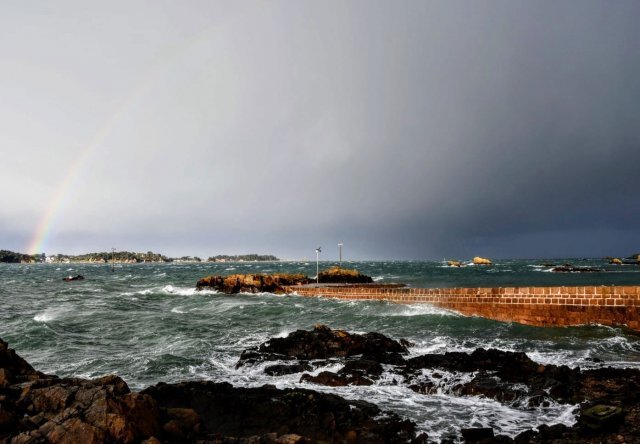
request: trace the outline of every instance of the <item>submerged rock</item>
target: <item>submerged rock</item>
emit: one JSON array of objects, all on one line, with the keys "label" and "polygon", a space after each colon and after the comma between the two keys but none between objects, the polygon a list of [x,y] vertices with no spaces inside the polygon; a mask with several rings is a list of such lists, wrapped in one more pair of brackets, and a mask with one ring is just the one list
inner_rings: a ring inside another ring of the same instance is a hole
[{"label": "submerged rock", "polygon": [[380,363],[376,361],[365,359],[357,359],[347,361],[344,367],[336,373],[324,371],[315,376],[307,374],[302,375],[300,382],[308,382],[323,385],[334,386],[360,385],[365,386],[372,385],[379,377],[382,373],[383,369]]},{"label": "submerged rock", "polygon": [[309,278],[301,274],[276,274],[272,275],[260,274],[237,274],[224,277],[222,276],[210,276],[200,279],[196,284],[196,290],[211,289],[227,294],[246,293],[258,293],[265,292],[279,294],[285,293],[284,287],[309,283]]},{"label": "submerged rock", "polygon": [[552,269],[553,272],[562,273],[592,273],[601,272],[602,270],[597,268],[587,267],[573,266],[569,264],[564,264],[566,265],[558,266]]}]

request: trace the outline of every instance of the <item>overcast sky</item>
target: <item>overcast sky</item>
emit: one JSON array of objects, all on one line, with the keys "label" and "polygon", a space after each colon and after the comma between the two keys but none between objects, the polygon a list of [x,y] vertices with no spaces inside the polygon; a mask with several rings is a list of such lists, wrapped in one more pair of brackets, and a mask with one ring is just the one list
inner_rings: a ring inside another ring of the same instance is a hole
[{"label": "overcast sky", "polygon": [[537,1],[296,1],[244,2],[106,1],[2,2],[0,20],[0,248],[26,252],[42,224],[48,229],[40,250],[53,254],[111,250],[155,251],[174,256],[259,252],[290,259],[315,258],[314,248],[322,244],[324,260],[337,257],[337,242],[343,242],[346,259],[465,259],[478,255],[497,258],[626,255],[640,251],[640,1]]}]

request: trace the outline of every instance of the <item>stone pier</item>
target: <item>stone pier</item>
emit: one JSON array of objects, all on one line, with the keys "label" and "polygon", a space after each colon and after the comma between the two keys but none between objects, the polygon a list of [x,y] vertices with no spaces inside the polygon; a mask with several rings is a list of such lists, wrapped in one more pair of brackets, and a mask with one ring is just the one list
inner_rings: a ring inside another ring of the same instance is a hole
[{"label": "stone pier", "polygon": [[433,289],[374,284],[372,285],[343,285],[323,286],[307,285],[286,287],[288,292],[307,297],[325,297],[352,300],[383,300],[401,303],[425,303],[457,312],[469,316],[478,316],[496,320],[538,326],[565,326],[589,324],[598,324],[612,326],[625,326],[640,332],[640,286],[525,287],[473,288],[443,288]]}]

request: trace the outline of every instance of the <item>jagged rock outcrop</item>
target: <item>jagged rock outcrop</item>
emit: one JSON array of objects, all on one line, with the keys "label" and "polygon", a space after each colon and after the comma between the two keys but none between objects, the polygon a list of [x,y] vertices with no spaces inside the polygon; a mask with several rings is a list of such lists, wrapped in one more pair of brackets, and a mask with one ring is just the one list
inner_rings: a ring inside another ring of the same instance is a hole
[{"label": "jagged rock outcrop", "polygon": [[146,437],[157,435],[159,430],[157,404],[150,397],[136,393],[131,393],[126,383],[118,377],[113,375],[93,380],[73,378],[59,378],[36,371],[0,339],[0,442],[24,443],[39,442],[65,443],[76,442],[136,442]]},{"label": "jagged rock outcrop", "polygon": [[37,371],[0,339],[0,444],[81,443],[189,443],[193,442],[232,443],[298,444],[319,442],[426,443],[426,435],[416,436],[415,424],[392,413],[383,412],[375,405],[361,401],[348,401],[338,396],[300,389],[281,390],[271,386],[252,388],[237,388],[227,383],[196,381],[174,384],[160,383],[138,393],[132,392],[120,377],[112,375],[92,380],[51,376]]},{"label": "jagged rock outcrop", "polygon": [[[281,366],[303,372],[301,365],[316,367],[340,362],[345,365],[337,372],[322,371],[316,375],[304,373],[300,381],[330,386],[357,385],[370,385],[379,379],[384,370],[398,375],[397,381],[402,381],[416,392],[427,396],[446,392],[454,396],[483,396],[517,408],[528,409],[553,402],[581,405],[577,425],[569,427],[560,424],[540,425],[537,430],[529,430],[513,438],[501,435],[495,437],[491,429],[467,429],[462,433],[466,442],[543,443],[553,442],[584,443],[619,442],[638,443],[640,435],[640,370],[604,368],[588,370],[536,363],[523,353],[481,348],[471,353],[451,352],[440,354],[429,354],[408,358],[399,349],[408,346],[376,333],[377,344],[391,344],[390,349],[381,348],[379,353],[356,352],[358,348],[350,349],[351,339],[343,342],[341,338],[362,337],[369,335],[356,335],[319,325],[311,331],[298,330],[285,338],[273,338],[255,349],[246,350],[242,354],[238,366],[273,360],[287,362]],[[472,378],[455,378],[463,373],[472,374]],[[322,346],[325,341],[330,347]]]},{"label": "jagged rock outcrop", "polygon": [[200,279],[196,285],[196,290],[211,289],[227,294],[246,293],[258,293],[265,292],[279,294],[285,293],[284,287],[309,283],[309,278],[301,274],[276,274],[272,275],[260,274],[236,274],[228,276],[210,276]]},{"label": "jagged rock outcrop", "polygon": [[245,350],[241,355],[236,368],[257,362],[268,361],[290,360],[295,359],[306,363],[315,360],[325,360],[339,357],[344,358],[358,355],[363,358],[383,363],[403,362],[401,354],[407,353],[406,342],[402,343],[389,338],[379,333],[371,332],[363,335],[350,333],[343,330],[333,330],[323,324],[316,324],[312,331],[300,330],[293,332],[284,338],[273,338],[256,348]]},{"label": "jagged rock outcrop", "polygon": [[362,274],[357,270],[353,269],[347,269],[335,266],[318,273],[318,283],[346,283],[353,284],[372,283],[373,279],[369,276]]}]

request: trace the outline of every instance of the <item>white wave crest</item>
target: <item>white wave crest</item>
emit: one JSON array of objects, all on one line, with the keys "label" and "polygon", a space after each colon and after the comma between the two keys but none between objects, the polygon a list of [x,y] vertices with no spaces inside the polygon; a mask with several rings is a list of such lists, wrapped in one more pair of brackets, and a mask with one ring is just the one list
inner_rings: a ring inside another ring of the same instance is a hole
[{"label": "white wave crest", "polygon": [[33,318],[34,321],[39,322],[50,322],[59,318],[65,311],[65,310],[58,308],[46,308],[43,312],[36,314]]},{"label": "white wave crest", "polygon": [[379,316],[405,317],[432,315],[439,315],[459,317],[463,315],[448,310],[425,303],[417,303],[413,304],[389,304],[389,311],[380,313]]},{"label": "white wave crest", "polygon": [[171,285],[166,285],[168,286],[163,287],[161,291],[166,294],[178,295],[183,296],[192,296],[198,294],[214,294],[218,293],[218,291],[205,289],[206,290],[198,290],[193,287],[175,287]]}]

